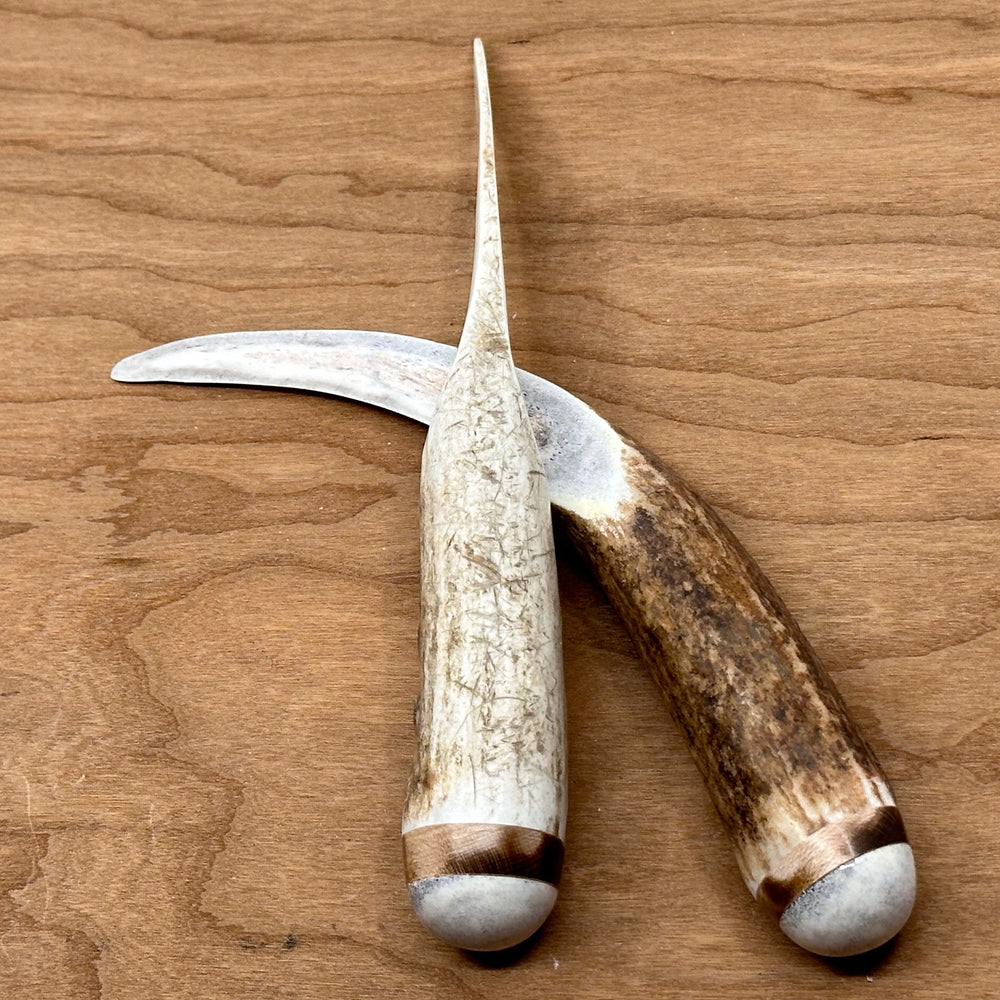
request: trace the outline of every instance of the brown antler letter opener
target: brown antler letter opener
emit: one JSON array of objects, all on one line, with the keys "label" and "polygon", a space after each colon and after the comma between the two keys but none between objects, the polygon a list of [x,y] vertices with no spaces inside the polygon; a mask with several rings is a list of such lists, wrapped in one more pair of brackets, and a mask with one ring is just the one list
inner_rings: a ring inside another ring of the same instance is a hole
[{"label": "brown antler letter opener", "polygon": [[[684,733],[735,848],[736,858],[749,890],[778,916],[781,929],[804,948],[829,957],[858,954],[883,944],[900,930],[913,908],[916,880],[913,857],[889,783],[822,665],[773,588],[721,520],[668,467],[618,432],[580,400],[549,382],[518,371],[553,505],[628,627]],[[337,330],[282,330],[215,334],[167,344],[123,360],[112,373],[117,380],[236,384],[306,389],[364,401],[430,424],[439,394],[450,394],[469,373],[449,375],[456,349],[430,341],[384,333]],[[472,879],[521,879],[535,890],[514,889],[500,909],[529,925],[548,912],[561,853],[563,795],[561,749],[541,754],[549,768],[537,803],[521,784],[510,786],[513,813],[490,813],[469,850],[442,829],[470,823],[472,812],[444,812],[427,792],[427,765],[435,767],[430,743],[420,754],[406,810],[407,855],[418,912],[452,938],[448,916],[434,916],[439,900],[447,911],[449,888],[472,911],[478,907]],[[476,268],[493,267],[493,285],[503,291],[497,227],[494,263],[481,213],[486,210],[481,181],[477,213]],[[545,731],[555,749],[560,703],[554,681],[537,703],[553,713]],[[438,675],[426,671],[420,725],[437,724],[438,696],[425,686]],[[486,564],[467,567],[467,579],[488,580],[494,568]],[[475,315],[477,272],[461,353]],[[504,310],[497,306],[490,339],[502,327]],[[424,644],[442,641],[425,620]],[[480,73],[480,110],[488,107],[484,75]],[[496,855],[483,846],[494,836],[499,837]],[[504,941],[498,916],[493,946]],[[487,930],[473,947],[491,946]],[[458,789],[451,769],[443,787]],[[425,525],[425,560],[433,543]],[[423,892],[436,878],[444,888]],[[432,482],[425,466],[423,495]]]}]

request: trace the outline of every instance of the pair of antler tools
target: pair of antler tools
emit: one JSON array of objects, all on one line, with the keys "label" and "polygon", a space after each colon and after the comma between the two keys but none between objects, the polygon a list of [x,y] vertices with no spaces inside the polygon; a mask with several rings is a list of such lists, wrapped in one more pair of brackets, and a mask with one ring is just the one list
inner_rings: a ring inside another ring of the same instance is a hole
[{"label": "pair of antler tools", "polygon": [[417,754],[403,810],[403,847],[410,897],[421,921],[446,940],[477,951],[508,947],[535,932],[552,909],[562,863],[566,810],[566,761],[559,615],[550,515],[555,508],[639,647],[685,736],[734,846],[740,869],[751,893],[777,914],[782,930],[803,947],[825,956],[867,952],[895,936],[910,914],[916,890],[913,857],[889,783],[822,665],[768,581],[721,520],[675,473],[617,431],[577,397],[512,365],[508,336],[489,93],[482,45],[476,40],[475,57],[479,121],[479,167],[474,264],[469,308],[458,350],[430,341],[384,333],[336,330],[284,330],[215,334],[167,344],[123,360],[112,373],[117,380],[236,384],[307,389],[370,403],[429,424],[421,473],[421,692],[417,713]]}]

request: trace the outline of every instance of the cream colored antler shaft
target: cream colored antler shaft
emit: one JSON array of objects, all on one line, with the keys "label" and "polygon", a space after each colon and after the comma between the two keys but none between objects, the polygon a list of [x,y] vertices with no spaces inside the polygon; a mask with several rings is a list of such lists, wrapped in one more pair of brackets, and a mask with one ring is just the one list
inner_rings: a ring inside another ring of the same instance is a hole
[{"label": "cream colored antler shaft", "polygon": [[496,950],[521,942],[541,925],[554,904],[562,858],[566,808],[564,716],[559,609],[549,498],[544,473],[509,348],[489,92],[482,44],[476,40],[475,57],[480,137],[474,269],[469,307],[456,358],[429,425],[421,472],[421,638],[422,688],[417,713],[417,753],[404,808],[403,841],[409,891],[417,915],[435,933],[454,944],[476,950]]}]

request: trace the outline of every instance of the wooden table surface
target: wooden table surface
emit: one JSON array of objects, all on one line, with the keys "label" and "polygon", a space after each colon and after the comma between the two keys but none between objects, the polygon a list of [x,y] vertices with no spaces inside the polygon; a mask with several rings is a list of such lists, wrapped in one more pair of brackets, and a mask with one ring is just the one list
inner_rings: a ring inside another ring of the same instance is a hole
[{"label": "wooden table surface", "polygon": [[[235,0],[10,0],[0,13],[0,358],[0,740],[0,995],[13,998],[538,997],[986,997],[1000,994],[1000,578],[1000,19],[995,4],[973,0],[808,3],[792,0],[448,4]],[[465,313],[472,249],[475,131],[470,39],[483,35],[491,68],[512,333],[518,363],[570,389],[679,470],[714,504],[777,585],[831,671],[893,780],[919,862],[920,890],[914,917],[895,944],[864,960],[828,963],[794,947],[749,897],[691,759],[615,614],[568,544],[559,544],[572,762],[567,864],[557,911],[534,941],[503,961],[462,954],[428,937],[408,909],[398,845],[399,811],[411,757],[418,611],[417,486],[423,428],[381,411],[304,394],[111,383],[107,372],[121,356],[183,336],[230,329],[337,326],[382,329],[455,342]]]}]

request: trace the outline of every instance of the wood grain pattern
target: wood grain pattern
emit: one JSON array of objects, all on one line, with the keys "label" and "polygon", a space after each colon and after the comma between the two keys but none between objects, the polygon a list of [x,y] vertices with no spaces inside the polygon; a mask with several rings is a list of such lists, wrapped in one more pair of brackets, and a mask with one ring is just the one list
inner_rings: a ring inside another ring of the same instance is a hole
[{"label": "wood grain pattern", "polygon": [[[422,4],[12,0],[0,13],[0,344],[1,609],[0,990],[5,997],[563,996],[820,997],[882,989],[912,998],[991,995],[997,981],[1000,588],[1000,419],[997,11],[975,0],[884,4],[693,0],[672,4]],[[540,936],[509,965],[473,959],[433,942],[409,913],[397,841],[417,682],[417,488],[422,429],[386,414],[304,395],[112,384],[106,373],[120,356],[181,336],[226,329],[337,325],[382,328],[456,342],[464,315],[471,258],[475,126],[468,47],[474,33],[486,38],[498,135],[511,332],[518,363],[569,388],[680,472],[715,506],[773,580],[819,652],[892,779],[923,878],[914,918],[897,944],[867,963],[829,964],[797,950],[748,898],[697,773],[616,617],[565,544],[560,550],[570,742],[571,810],[560,902]]]}]

